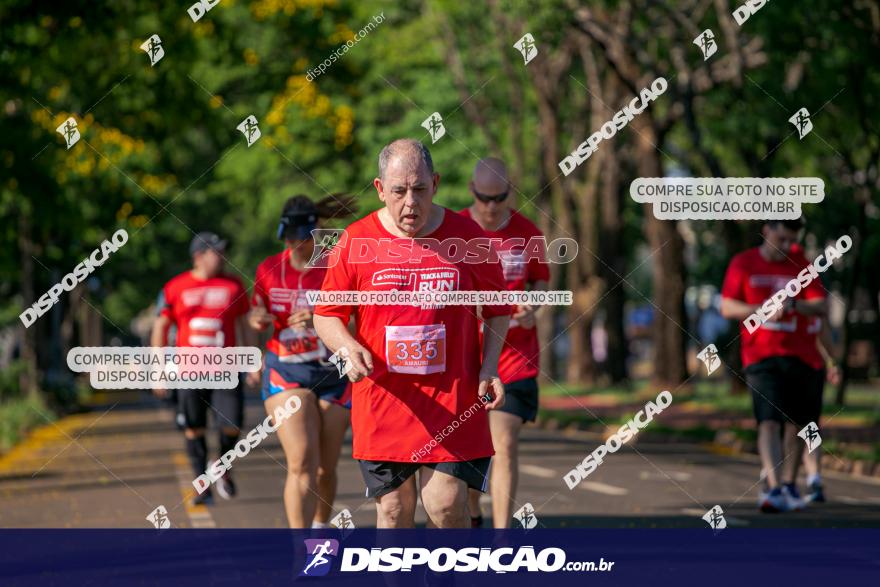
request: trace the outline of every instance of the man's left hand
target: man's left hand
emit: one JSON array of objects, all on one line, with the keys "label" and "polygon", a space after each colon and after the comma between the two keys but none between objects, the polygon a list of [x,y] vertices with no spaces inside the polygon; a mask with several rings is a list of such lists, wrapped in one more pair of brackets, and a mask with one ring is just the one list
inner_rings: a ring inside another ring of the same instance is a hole
[{"label": "man's left hand", "polygon": [[512,317],[517,320],[519,326],[528,329],[534,328],[536,323],[535,315],[538,309],[536,306],[526,305],[519,305]]},{"label": "man's left hand", "polygon": [[313,327],[313,315],[311,311],[307,310],[299,310],[293,312],[288,318],[287,325],[296,329],[304,329]]},{"label": "man's left hand", "polygon": [[838,385],[841,379],[841,371],[839,367],[835,364],[830,364],[826,369],[826,381],[832,385]]},{"label": "man's left hand", "polygon": [[[500,408],[504,403],[505,397],[504,386],[496,372],[489,372],[481,370],[479,377],[478,397],[485,402],[484,407],[488,410]],[[486,402],[487,396],[491,396],[491,401]]]}]

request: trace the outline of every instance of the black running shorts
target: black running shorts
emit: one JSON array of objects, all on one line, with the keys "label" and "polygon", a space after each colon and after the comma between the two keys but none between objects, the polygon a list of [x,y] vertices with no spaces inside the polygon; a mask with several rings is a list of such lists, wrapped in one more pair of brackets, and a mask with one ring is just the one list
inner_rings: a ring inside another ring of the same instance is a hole
[{"label": "black running shorts", "polygon": [[485,492],[488,486],[488,479],[491,456],[468,461],[429,463],[389,462],[359,460],[360,469],[366,485],[366,497],[379,497],[388,493],[399,487],[421,467],[427,467],[465,481],[468,487]]},{"label": "black running shorts", "polygon": [[511,382],[504,385],[505,397],[505,401],[498,411],[509,413],[520,417],[525,422],[531,422],[535,421],[538,410],[538,395],[539,389],[535,378],[527,378]]},{"label": "black running shorts", "polygon": [[233,389],[177,389],[178,411],[183,414],[186,428],[205,428],[207,424],[207,415],[209,408],[212,412],[216,428],[235,427],[241,429],[243,422],[243,404],[244,396],[241,378],[238,386]]},{"label": "black running shorts", "polygon": [[792,422],[798,426],[803,426],[811,422],[819,423],[821,413],[825,374],[823,369],[814,369],[799,359],[792,357],[771,357],[751,365],[745,369],[746,382],[751,390],[755,417],[758,422],[769,420],[777,421],[781,423]]}]

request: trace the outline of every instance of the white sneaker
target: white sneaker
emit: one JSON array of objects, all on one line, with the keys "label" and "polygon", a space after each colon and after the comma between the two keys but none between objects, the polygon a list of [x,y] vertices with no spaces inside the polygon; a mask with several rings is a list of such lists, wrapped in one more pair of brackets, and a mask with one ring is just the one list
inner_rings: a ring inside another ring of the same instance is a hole
[{"label": "white sneaker", "polygon": [[780,488],[776,488],[766,492],[761,491],[759,494],[759,509],[765,513],[778,513],[788,511],[788,503]]},{"label": "white sneaker", "polygon": [[787,509],[790,511],[799,511],[805,509],[806,503],[801,497],[795,485],[796,484],[787,484],[782,486],[782,494],[785,500]]},{"label": "white sneaker", "polygon": [[217,492],[223,500],[229,500],[236,496],[236,489],[235,485],[232,481],[231,477],[228,473],[223,475],[220,479],[218,479],[215,485]]}]

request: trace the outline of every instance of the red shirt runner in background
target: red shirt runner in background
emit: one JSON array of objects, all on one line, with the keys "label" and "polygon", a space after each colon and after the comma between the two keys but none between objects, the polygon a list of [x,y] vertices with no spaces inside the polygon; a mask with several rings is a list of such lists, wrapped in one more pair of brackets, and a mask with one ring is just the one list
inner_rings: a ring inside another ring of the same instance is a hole
[{"label": "red shirt runner in background", "polygon": [[[456,305],[424,308],[410,305],[381,305],[347,306],[317,305],[315,311],[317,315],[337,317],[347,324],[352,313],[356,318],[356,339],[372,354],[374,366],[372,374],[353,385],[352,425],[354,458],[375,461],[413,462],[411,456],[456,420],[459,424],[454,433],[441,439],[422,462],[450,462],[476,459],[494,455],[486,412],[477,395],[481,355],[476,307]],[[361,258],[385,247],[374,239],[399,239],[411,245],[413,239],[404,239],[388,233],[375,212],[349,226],[333,253],[339,259],[327,272],[322,289],[326,291],[441,291],[476,290],[505,291],[500,263],[467,264],[451,262],[436,253],[425,255],[418,261],[349,263],[348,258],[352,239],[373,239],[371,252],[358,246]],[[478,224],[446,209],[443,223],[426,238],[438,239],[457,238],[469,239],[485,237]],[[485,306],[482,311],[485,317],[510,314],[510,306]]]},{"label": "red shirt runner in background", "polygon": [[227,347],[236,346],[235,319],[249,311],[248,297],[240,281],[236,277],[221,275],[205,280],[196,279],[189,270],[171,279],[163,288],[165,304],[161,311],[161,315],[169,317],[177,326],[177,334],[176,347],[197,347],[206,346]]},{"label": "red shirt runner in background", "polygon": [[[506,224],[494,231],[484,231],[488,237],[504,239],[498,249],[502,264],[507,291],[525,291],[528,285],[540,281],[549,281],[549,269],[545,256],[545,247],[541,246],[542,258],[526,261],[523,254],[524,246],[513,246],[508,239],[520,238],[526,243],[532,238],[543,238],[541,231],[528,219],[514,210],[510,210],[510,216]],[[511,318],[510,326],[499,361],[499,375],[502,382],[506,384],[519,380],[536,377],[539,372],[539,344],[536,327],[528,329],[520,326],[515,319]],[[469,207],[459,213],[468,218],[472,218]]]},{"label": "red shirt runner in background", "polygon": [[[816,345],[816,339],[822,326],[820,317],[791,312],[776,322],[765,322],[751,335],[740,322],[742,363],[744,368],[770,357],[789,356],[798,358],[814,369],[822,368],[823,362]],[[721,293],[722,297],[738,300],[750,304],[761,304],[782,288],[810,263],[799,249],[792,248],[787,259],[780,262],[767,261],[761,254],[758,246],[736,255],[731,261],[726,273]],[[826,298],[821,280],[817,278],[799,293],[796,299],[809,300]]]},{"label": "red shirt runner in background", "polygon": [[306,297],[308,290],[320,290],[327,269],[317,267],[299,271],[290,265],[290,249],[285,250],[264,260],[257,268],[252,300],[255,306],[259,298],[268,312],[274,316],[274,325],[272,337],[267,343],[267,350],[276,354],[281,362],[299,363],[325,359],[330,355],[312,327],[298,330],[287,326],[287,321],[291,313],[301,309],[313,310]]}]

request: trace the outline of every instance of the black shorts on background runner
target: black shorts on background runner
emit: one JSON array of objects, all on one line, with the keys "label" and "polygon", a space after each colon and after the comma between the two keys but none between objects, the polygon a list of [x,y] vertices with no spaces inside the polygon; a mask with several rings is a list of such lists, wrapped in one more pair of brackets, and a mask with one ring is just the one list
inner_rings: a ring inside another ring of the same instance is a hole
[{"label": "black shorts on background runner", "polygon": [[240,429],[243,424],[243,407],[244,399],[243,386],[240,378],[238,387],[231,389],[177,389],[178,405],[178,412],[183,414],[185,426],[187,428],[205,428],[207,424],[207,411],[212,410],[215,424],[218,428],[233,426]]},{"label": "black shorts on background runner", "polygon": [[399,487],[408,479],[414,475],[419,468],[427,467],[463,480],[470,488],[485,492],[488,486],[488,478],[491,456],[468,461],[428,463],[390,462],[360,460],[358,461],[366,486],[366,497],[379,497],[388,493]]},{"label": "black shorts on background runner", "polygon": [[821,415],[825,373],[822,369],[814,369],[799,359],[792,357],[771,357],[751,365],[745,369],[746,381],[751,390],[755,417],[758,422],[772,420],[784,423],[793,421],[798,426],[803,426],[811,422],[818,423]]},{"label": "black shorts on background runner", "polygon": [[503,405],[497,411],[509,413],[520,417],[525,422],[531,422],[535,421],[538,410],[538,394],[539,390],[536,378],[526,378],[504,384],[505,398]]}]

